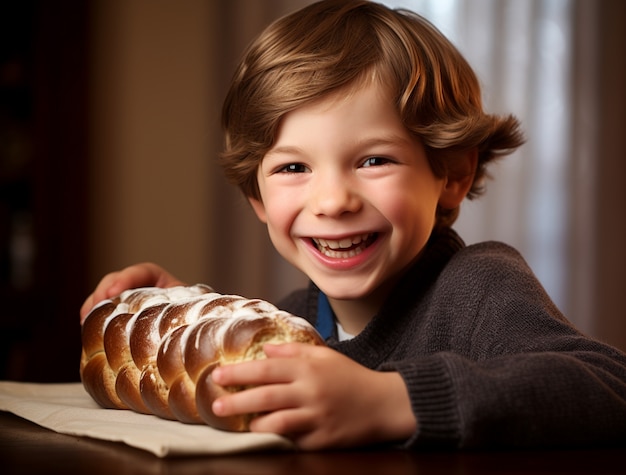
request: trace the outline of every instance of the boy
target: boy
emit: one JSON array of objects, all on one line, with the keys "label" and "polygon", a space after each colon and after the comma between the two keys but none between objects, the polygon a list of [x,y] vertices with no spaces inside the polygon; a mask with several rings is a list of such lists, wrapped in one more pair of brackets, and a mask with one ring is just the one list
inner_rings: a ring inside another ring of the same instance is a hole
[{"label": "boy", "polygon": [[[303,450],[392,443],[412,448],[432,446],[453,447],[538,446],[615,442],[626,438],[626,355],[579,334],[561,315],[517,252],[500,242],[466,246],[451,228],[463,199],[478,196],[488,163],[523,143],[516,119],[483,113],[478,83],[469,65],[446,39],[421,17],[365,1],[328,1],[315,4],[272,24],[247,51],[224,104],[223,121],[227,143],[221,162],[229,179],[243,190],[281,255],[311,278],[310,286],[289,296],[280,306],[311,321],[327,340],[327,349],[294,344],[264,347],[268,359],[223,367],[212,374],[218,384],[254,387],[216,400],[213,409],[219,415],[259,413],[250,430],[287,435]],[[139,264],[104,277],[81,311],[83,317],[94,303],[130,287],[179,285],[180,281],[155,264]]]}]

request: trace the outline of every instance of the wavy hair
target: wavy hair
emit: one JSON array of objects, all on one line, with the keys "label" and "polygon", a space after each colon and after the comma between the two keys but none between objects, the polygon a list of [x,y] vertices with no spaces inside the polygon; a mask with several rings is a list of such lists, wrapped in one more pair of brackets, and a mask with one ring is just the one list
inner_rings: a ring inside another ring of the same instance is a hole
[{"label": "wavy hair", "polygon": [[[248,47],[236,71],[222,109],[222,124],[225,135],[225,146],[220,162],[229,181],[239,187],[246,196],[260,199],[256,175],[260,162],[273,145],[281,118],[292,110],[346,88],[357,87],[373,78],[391,90],[400,117],[406,128],[421,140],[434,174],[442,178],[454,169],[454,160],[460,152],[477,150],[478,161],[468,199],[482,194],[487,163],[518,148],[524,140],[516,117],[490,115],[483,111],[480,87],[474,71],[452,43],[424,18],[408,10],[394,10],[373,2],[358,0],[323,0],[275,21]],[[458,209],[438,209],[438,225],[452,225],[458,214]]]}]

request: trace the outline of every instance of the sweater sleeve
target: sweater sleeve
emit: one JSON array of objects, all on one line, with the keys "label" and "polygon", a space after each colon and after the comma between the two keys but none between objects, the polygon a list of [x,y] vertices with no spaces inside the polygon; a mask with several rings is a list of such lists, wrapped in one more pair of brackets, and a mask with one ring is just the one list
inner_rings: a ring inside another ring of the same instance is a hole
[{"label": "sweater sleeve", "polygon": [[418,430],[407,443],[407,447],[440,446],[467,448],[576,446],[617,443],[626,439],[626,407],[623,381],[609,367],[613,364],[602,361],[597,365],[567,354],[544,352],[503,357],[483,362],[475,362],[453,353],[441,353],[409,363],[399,363],[395,368],[404,378],[410,393],[413,409],[418,421]]},{"label": "sweater sleeve", "polygon": [[616,349],[581,334],[560,314],[523,260],[506,248],[496,252],[477,249],[455,258],[440,276],[431,294],[429,304],[421,319],[431,335],[428,345],[437,349],[426,354],[409,355],[397,361],[389,360],[380,369],[399,371],[407,386],[419,427],[413,437],[405,443],[407,447],[439,446],[458,447],[538,447],[607,444],[626,440],[626,356]]}]

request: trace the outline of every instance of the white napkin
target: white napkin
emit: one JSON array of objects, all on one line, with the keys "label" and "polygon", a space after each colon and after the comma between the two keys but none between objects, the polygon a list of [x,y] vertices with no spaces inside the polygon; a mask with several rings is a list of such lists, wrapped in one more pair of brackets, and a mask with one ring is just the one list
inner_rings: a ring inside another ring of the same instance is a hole
[{"label": "white napkin", "polygon": [[136,413],[129,410],[104,409],[97,405],[86,392],[81,383],[46,384],[0,381],[0,410],[7,411],[24,418],[39,425],[60,433],[126,443],[124,444],[148,451],[159,457],[210,454],[215,455],[264,450],[277,450],[294,449],[293,445],[288,439],[273,434],[235,433],[217,430],[205,425],[194,425],[161,419],[155,416]]}]

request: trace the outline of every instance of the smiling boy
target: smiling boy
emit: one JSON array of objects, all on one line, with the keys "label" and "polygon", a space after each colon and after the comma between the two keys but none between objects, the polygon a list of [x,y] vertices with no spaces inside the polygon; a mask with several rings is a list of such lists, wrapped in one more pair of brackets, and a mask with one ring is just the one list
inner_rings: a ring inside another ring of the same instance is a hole
[{"label": "smiling boy", "polygon": [[[310,278],[310,286],[287,297],[281,307],[309,319],[326,339],[328,348],[293,344],[264,347],[268,359],[221,367],[212,373],[217,384],[254,387],[216,400],[215,414],[259,413],[250,430],[284,434],[305,450],[394,442],[408,448],[431,446],[458,447],[544,446],[614,442],[626,438],[626,355],[581,334],[560,314],[520,255],[504,244],[490,242],[467,246],[451,228],[463,199],[479,195],[488,163],[523,143],[516,119],[485,114],[481,105],[480,90],[474,73],[455,48],[422,17],[364,1],[322,1],[275,22],[247,50],[224,104],[223,121],[227,142],[221,162],[229,179],[243,190],[281,255]],[[95,302],[135,286],[173,286],[182,282],[154,264],[140,264],[106,276],[82,307],[83,317]]]},{"label": "smiling boy", "polygon": [[[456,208],[465,196],[472,181],[473,173],[458,180],[434,177],[420,140],[410,134],[400,120],[392,96],[377,78],[367,84],[351,85],[355,90],[340,90],[332,95],[288,113],[282,119],[274,144],[262,161],[257,175],[261,198],[250,200],[257,215],[267,226],[272,242],[281,255],[308,276],[327,296],[339,324],[350,334],[359,334],[382,304],[397,280],[416,259],[428,240],[435,223],[437,206]],[[467,153],[467,161],[472,162],[475,155]]]}]

